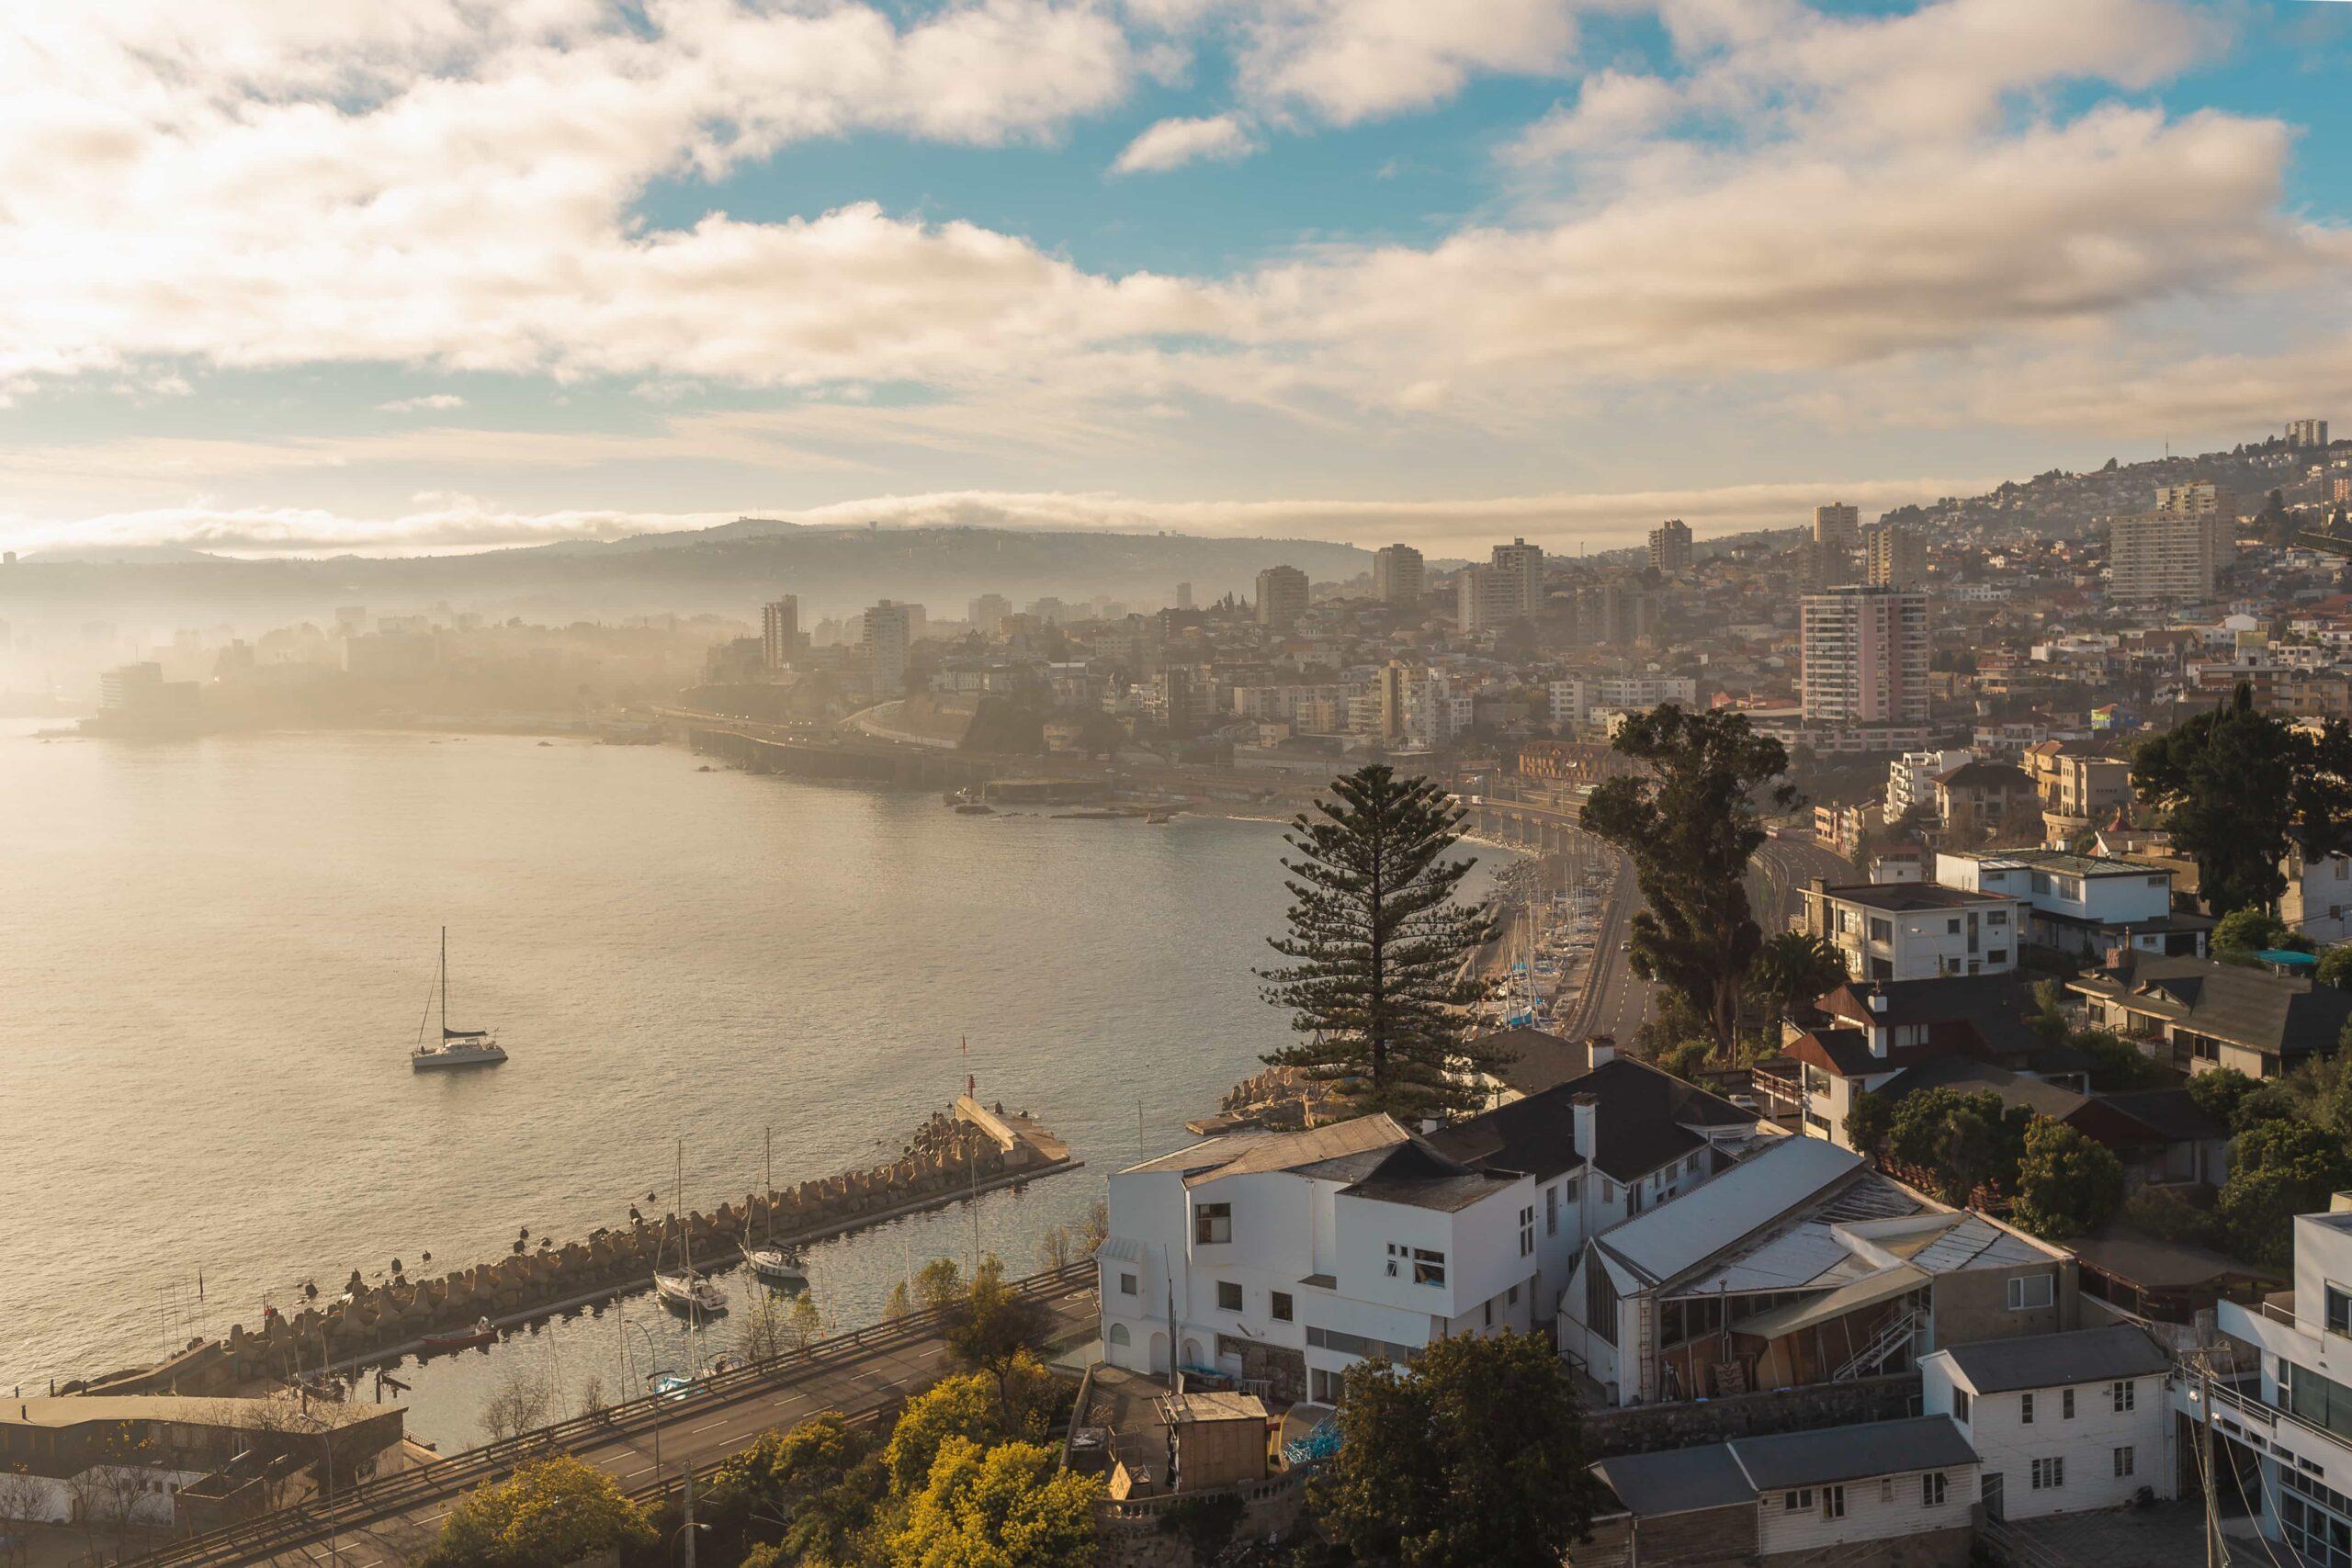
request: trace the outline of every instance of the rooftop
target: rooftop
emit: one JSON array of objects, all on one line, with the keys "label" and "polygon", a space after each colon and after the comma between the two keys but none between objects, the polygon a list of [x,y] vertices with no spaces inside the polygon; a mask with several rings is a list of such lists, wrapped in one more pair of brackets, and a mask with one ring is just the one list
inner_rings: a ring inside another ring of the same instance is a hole
[{"label": "rooftop", "polygon": [[1826,897],[1887,913],[2014,905],[2018,898],[2010,895],[1972,892],[1934,883],[1893,883],[1831,886],[1820,890]]},{"label": "rooftop", "polygon": [[1974,1464],[1978,1456],[1950,1416],[1933,1416],[1736,1439],[1726,1445],[1757,1489],[1766,1491]]},{"label": "rooftop", "polygon": [[2059,850],[2023,848],[1940,852],[1954,858],[1976,861],[1982,866],[2028,868],[2088,877],[2126,875],[2143,876],[2165,874],[2142,863],[2107,856],[2079,854]]},{"label": "rooftop", "polygon": [[1946,1348],[1942,1352],[1975,1393],[1987,1393],[2086,1383],[2159,1373],[2171,1365],[2166,1353],[2138,1326],[2120,1325],[2108,1327],[1977,1342]]},{"label": "rooftop", "polygon": [[[1594,1111],[1594,1167],[1613,1179],[1629,1180],[1707,1146],[1704,1129],[1733,1130],[1755,1127],[1756,1114],[1647,1064],[1620,1056],[1588,1070],[1583,1068],[1486,1112],[1428,1134],[1427,1141],[1443,1154],[1470,1165],[1525,1172],[1543,1181],[1584,1163],[1574,1148],[1573,1097],[1589,1093],[1599,1100]],[[1512,1070],[1505,1077],[1518,1087]]]},{"label": "rooftop", "polygon": [[1725,1443],[1611,1458],[1590,1467],[1633,1514],[1653,1517],[1752,1503],[1756,1492]]},{"label": "rooftop", "polygon": [[1252,1131],[1224,1134],[1125,1168],[1126,1173],[1159,1171],[1181,1173],[1187,1187],[1232,1176],[1299,1168],[1402,1143],[1408,1135],[1404,1128],[1385,1114],[1375,1114],[1297,1132],[1281,1133]]},{"label": "rooftop", "polygon": [[1701,1264],[1862,1170],[1860,1156],[1819,1138],[1789,1138],[1771,1145],[1691,1192],[1635,1217],[1601,1235],[1592,1244],[1624,1263],[1651,1284],[1662,1283]]}]

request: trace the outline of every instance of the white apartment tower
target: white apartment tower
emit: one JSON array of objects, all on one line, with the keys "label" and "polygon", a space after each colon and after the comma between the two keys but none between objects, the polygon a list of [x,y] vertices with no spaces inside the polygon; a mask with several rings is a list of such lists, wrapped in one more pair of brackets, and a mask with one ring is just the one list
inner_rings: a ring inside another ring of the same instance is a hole
[{"label": "white apartment tower", "polygon": [[878,696],[895,696],[903,694],[909,652],[913,640],[919,607],[883,600],[864,613],[862,642],[867,652],[869,672],[873,692]]},{"label": "white apartment tower", "polygon": [[763,606],[763,663],[768,671],[780,671],[791,663],[800,645],[799,609],[797,595],[786,594]]},{"label": "white apartment tower", "polygon": [[1806,596],[1801,601],[1803,718],[1809,723],[1923,725],[1928,722],[1929,641],[1926,594],[1916,591],[1850,585]]},{"label": "white apartment tower", "polygon": [[2118,601],[2196,603],[2213,598],[2218,574],[2233,557],[2236,512],[2230,493],[2209,482],[2159,487],[2151,512],[2114,518],[2109,526],[2109,594]]},{"label": "white apartment tower", "polygon": [[2328,421],[2321,419],[2301,419],[2289,422],[2284,432],[2288,446],[2294,447],[2326,447],[2330,443]]},{"label": "white apartment tower", "polygon": [[1375,551],[1373,568],[1373,596],[1384,604],[1400,607],[1418,606],[1424,592],[1425,562],[1420,552],[1408,545],[1393,544]]},{"label": "white apartment tower", "polygon": [[1256,579],[1258,624],[1278,630],[1290,629],[1304,616],[1308,605],[1310,583],[1306,572],[1292,566],[1279,565],[1261,570]]}]

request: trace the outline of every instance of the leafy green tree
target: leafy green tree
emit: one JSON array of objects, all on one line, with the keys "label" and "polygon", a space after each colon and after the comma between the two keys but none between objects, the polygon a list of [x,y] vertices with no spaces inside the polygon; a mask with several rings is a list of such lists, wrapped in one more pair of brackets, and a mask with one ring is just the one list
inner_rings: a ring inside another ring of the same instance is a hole
[{"label": "leafy green tree", "polygon": [[2132,758],[2132,787],[2160,809],[2177,844],[2198,862],[2200,895],[2211,910],[2272,909],[2284,891],[2283,861],[2291,833],[2300,835],[2307,852],[2317,856],[2344,850],[2352,837],[2352,730],[2332,719],[2315,735],[2292,729],[2285,720],[2255,707],[2250,685],[2241,682],[2228,701],[2140,744]]},{"label": "leafy green tree", "polygon": [[904,1495],[921,1486],[945,1441],[958,1438],[986,1446],[1006,1438],[1001,1411],[991,1380],[975,1373],[948,1378],[910,1399],[894,1427],[884,1455],[892,1490]]},{"label": "leafy green tree", "polygon": [[1849,1147],[1867,1156],[1875,1156],[1885,1150],[1892,1131],[1894,1105],[1884,1095],[1866,1090],[1858,1090],[1851,1098],[1843,1128]]},{"label": "leafy green tree", "polygon": [[1476,1111],[1484,1099],[1472,1076],[1498,1072],[1506,1058],[1476,1042],[1471,1007],[1487,994],[1483,984],[1468,977],[1465,960],[1495,932],[1486,910],[1458,902],[1455,891],[1476,861],[1448,856],[1465,814],[1425,778],[1400,779],[1385,763],[1372,763],[1332,783],[1336,801],[1317,800],[1315,812],[1295,817],[1284,840],[1295,854],[1281,863],[1291,876],[1287,934],[1269,941],[1292,964],[1257,971],[1266,1001],[1293,1012],[1293,1029],[1308,1039],[1263,1057],[1270,1064],[1301,1067],[1313,1080],[1340,1084],[1362,1110],[1413,1118]]},{"label": "leafy green tree", "polygon": [[2215,1214],[2192,1203],[2172,1188],[2145,1186],[2131,1191],[2122,1209],[2124,1222],[2130,1228],[2178,1245],[2211,1247],[2223,1241]]},{"label": "leafy green tree", "polygon": [[1988,1090],[1967,1094],[1941,1087],[1920,1090],[1897,1101],[1891,1115],[1886,1141],[1888,1158],[1931,1189],[1942,1202],[1963,1205],[1981,1185],[2012,1190],[2032,1113],[2022,1108],[2005,1108],[1997,1094]]},{"label": "leafy green tree", "polygon": [[1692,1038],[1670,1046],[1657,1056],[1655,1064],[1662,1072],[1688,1080],[1694,1079],[1705,1067],[1713,1052],[1713,1042],[1703,1038]]},{"label": "leafy green tree", "polygon": [[2086,1030],[2073,1032],[2068,1043],[2094,1059],[2091,1079],[2093,1089],[2109,1092],[2159,1086],[2169,1080],[2171,1075],[2131,1043],[2109,1031]]},{"label": "leafy green tree", "polygon": [[2342,1135],[2304,1120],[2289,1118],[2262,1122],[2240,1133],[2234,1145],[2232,1173],[2219,1198],[2218,1211],[2233,1251],[2252,1261],[2282,1269],[2291,1264],[2291,1220],[2295,1215],[2326,1210],[2331,1193],[2352,1183],[2352,1149]]},{"label": "leafy green tree", "polygon": [[997,1387],[1001,1410],[1008,1424],[1014,1418],[1013,1377],[1015,1366],[1024,1359],[1034,1361],[1044,1347],[1047,1325],[1045,1312],[1038,1301],[1006,1283],[1002,1262],[991,1254],[982,1261],[967,1291],[942,1308],[942,1335],[951,1356],[961,1365],[988,1374]]},{"label": "leafy green tree", "polygon": [[520,1464],[508,1480],[486,1484],[468,1495],[448,1516],[435,1542],[424,1559],[424,1568],[564,1568],[599,1552],[645,1551],[655,1545],[655,1531],[644,1509],[626,1497],[612,1476],[568,1455]]},{"label": "leafy green tree", "polygon": [[2333,945],[2321,952],[2315,977],[2322,983],[2341,989],[2352,990],[2352,943]]},{"label": "leafy green tree", "polygon": [[867,1439],[840,1413],[827,1410],[788,1429],[772,1429],[721,1463],[705,1496],[713,1523],[735,1532],[776,1533],[783,1562],[848,1561],[858,1535],[882,1499],[886,1475]]},{"label": "leafy green tree", "polygon": [[964,1286],[959,1267],[952,1258],[939,1257],[927,1261],[914,1275],[914,1300],[919,1308],[928,1310],[941,1308],[962,1293]]},{"label": "leafy green tree", "polygon": [[2285,923],[2265,908],[2249,907],[2234,909],[2218,921],[2211,936],[2211,946],[2218,953],[2247,953],[2278,948],[2289,935]]},{"label": "leafy green tree", "polygon": [[[1581,827],[1623,850],[1631,858],[1646,907],[1633,917],[1629,939],[1634,970],[1684,998],[1707,1024],[1719,1050],[1729,1055],[1735,1043],[1742,985],[1762,945],[1762,933],[1749,906],[1745,879],[1749,860],[1766,837],[1755,797],[1788,770],[1788,756],[1779,742],[1755,734],[1745,716],[1725,709],[1693,713],[1670,703],[1628,719],[1611,743],[1619,753],[1647,765],[1640,775],[1606,780],[1593,789],[1580,813]],[[1784,811],[1795,802],[1795,790],[1784,784],[1770,788],[1770,803]]]},{"label": "leafy green tree", "polygon": [[2234,1126],[2239,1107],[2257,1087],[2256,1081],[2235,1068],[2222,1067],[2190,1076],[2184,1086],[2192,1101],[2207,1114],[2226,1126]]},{"label": "leafy green tree", "polygon": [[2016,1181],[2013,1216],[2018,1225],[2036,1235],[2054,1239],[2082,1235],[2104,1224],[2122,1202],[2125,1180],[2122,1165],[2112,1151],[2065,1122],[2037,1115],[2026,1129]]},{"label": "leafy green tree", "polygon": [[910,1499],[904,1525],[889,1540],[891,1568],[1094,1568],[1097,1549],[1094,1506],[1103,1489],[1100,1479],[1059,1470],[1055,1451],[1041,1444],[1012,1443],[987,1449],[953,1436],[944,1444],[922,1488]]},{"label": "leafy green tree", "polygon": [[1842,954],[1824,936],[1787,931],[1762,940],[1747,981],[1747,992],[1759,1022],[1761,1037],[1770,1044],[1779,1043],[1779,1023],[1799,1004],[1811,1002],[1847,982],[1849,977]]},{"label": "leafy green tree", "polygon": [[1409,1369],[1375,1359],[1350,1370],[1339,1418],[1342,1445],[1311,1484],[1310,1503],[1325,1531],[1363,1561],[1395,1562],[1406,1568],[1557,1568],[1571,1543],[1584,1535],[1592,1511],[1576,1393],[1547,1339],[1506,1332],[1492,1337],[1457,1337],[1434,1340]]}]

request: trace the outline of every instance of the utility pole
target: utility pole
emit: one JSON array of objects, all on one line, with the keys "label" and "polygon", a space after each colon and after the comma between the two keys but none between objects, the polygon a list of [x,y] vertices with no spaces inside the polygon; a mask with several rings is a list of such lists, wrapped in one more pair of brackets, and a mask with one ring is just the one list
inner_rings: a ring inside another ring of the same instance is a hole
[{"label": "utility pole", "polygon": [[694,1466],[690,1462],[683,1467],[684,1480],[684,1568],[696,1568],[696,1540],[697,1528],[695,1521]]}]

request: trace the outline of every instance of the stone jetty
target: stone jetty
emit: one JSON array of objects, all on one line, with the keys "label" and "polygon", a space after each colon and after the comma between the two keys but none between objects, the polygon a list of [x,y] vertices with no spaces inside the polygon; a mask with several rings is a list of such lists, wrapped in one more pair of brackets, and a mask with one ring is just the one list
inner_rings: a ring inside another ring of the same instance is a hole
[{"label": "stone jetty", "polygon": [[[213,1392],[258,1378],[283,1378],[404,1354],[426,1335],[461,1328],[485,1317],[499,1323],[646,1286],[665,1243],[674,1260],[678,1215],[596,1228],[586,1239],[558,1246],[547,1241],[501,1258],[431,1277],[400,1275],[370,1284],[353,1272],[348,1299],[266,1316],[258,1327],[236,1325],[223,1340],[198,1339],[165,1363],[62,1387],[61,1393]],[[874,1167],[798,1183],[683,1218],[696,1259],[721,1268],[738,1259],[744,1240],[758,1234],[786,1245],[818,1240],[1074,1165],[1068,1149],[1024,1113],[983,1105],[967,1094],[918,1127],[895,1160]]]}]

